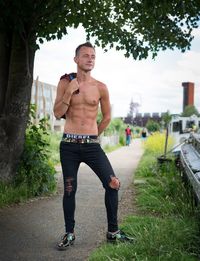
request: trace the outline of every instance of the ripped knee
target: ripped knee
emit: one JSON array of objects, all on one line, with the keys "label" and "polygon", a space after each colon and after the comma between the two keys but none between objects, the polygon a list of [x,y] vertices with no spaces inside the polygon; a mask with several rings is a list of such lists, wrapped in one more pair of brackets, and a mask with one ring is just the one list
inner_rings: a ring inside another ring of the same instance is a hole
[{"label": "ripped knee", "polygon": [[71,177],[66,178],[66,179],[65,183],[66,181],[65,188],[65,193],[66,191],[69,196],[70,194],[73,190],[73,188],[72,183],[74,179]]},{"label": "ripped knee", "polygon": [[119,190],[120,186],[120,182],[118,178],[113,176],[109,178],[111,178],[111,181],[109,182],[109,186],[113,189]]}]

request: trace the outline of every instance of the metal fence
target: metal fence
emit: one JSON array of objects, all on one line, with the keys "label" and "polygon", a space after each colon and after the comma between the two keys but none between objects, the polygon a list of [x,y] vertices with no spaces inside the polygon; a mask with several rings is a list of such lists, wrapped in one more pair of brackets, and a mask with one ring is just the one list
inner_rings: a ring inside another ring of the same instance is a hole
[{"label": "metal fence", "polygon": [[187,178],[188,179],[196,197],[195,198],[198,202],[199,204],[200,200],[200,140],[199,135],[195,134],[191,134],[191,135],[187,141],[181,146],[180,157],[180,161],[181,169],[183,173]]}]

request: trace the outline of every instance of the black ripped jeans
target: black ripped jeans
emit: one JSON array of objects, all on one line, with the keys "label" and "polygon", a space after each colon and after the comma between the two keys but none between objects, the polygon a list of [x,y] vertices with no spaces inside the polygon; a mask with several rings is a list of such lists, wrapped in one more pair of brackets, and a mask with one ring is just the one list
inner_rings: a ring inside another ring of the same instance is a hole
[{"label": "black ripped jeans", "polygon": [[118,230],[117,218],[118,204],[118,191],[108,186],[111,180],[111,177],[115,177],[115,175],[111,165],[107,157],[101,147],[99,143],[88,143],[84,144],[68,143],[64,141],[61,141],[60,146],[60,155],[63,174],[64,186],[63,207],[65,223],[66,232],[73,233],[75,224],[74,213],[75,215],[75,196],[77,188],[77,175],[80,163],[83,162],[87,164],[96,174],[100,179],[105,190],[105,204],[107,213],[108,227],[108,231],[113,232]]}]

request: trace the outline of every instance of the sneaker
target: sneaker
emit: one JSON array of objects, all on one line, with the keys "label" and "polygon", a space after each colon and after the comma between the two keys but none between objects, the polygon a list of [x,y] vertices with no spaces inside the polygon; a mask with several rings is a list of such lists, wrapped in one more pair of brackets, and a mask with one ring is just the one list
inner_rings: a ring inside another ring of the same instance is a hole
[{"label": "sneaker", "polygon": [[73,245],[74,241],[75,241],[75,237],[74,233],[67,233],[61,238],[63,239],[59,242],[57,246],[58,250],[66,250],[67,247],[71,245]]},{"label": "sneaker", "polygon": [[135,241],[135,239],[134,238],[127,235],[122,231],[120,230],[117,231],[113,233],[114,232],[107,232],[107,242],[111,243],[122,242],[127,242],[131,243]]}]

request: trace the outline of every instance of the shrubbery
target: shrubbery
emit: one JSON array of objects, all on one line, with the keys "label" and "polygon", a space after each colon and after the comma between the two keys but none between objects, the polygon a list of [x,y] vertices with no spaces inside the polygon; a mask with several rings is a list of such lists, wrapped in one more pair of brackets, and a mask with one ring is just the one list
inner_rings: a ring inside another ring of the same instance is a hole
[{"label": "shrubbery", "polygon": [[148,120],[148,121],[146,125],[146,129],[147,128],[149,132],[155,132],[160,130],[160,126],[159,123],[153,120]]},{"label": "shrubbery", "polygon": [[[40,120],[38,125],[33,124],[31,120],[30,120],[26,131],[26,135],[24,149],[14,182],[15,185],[18,186],[24,183],[27,187],[29,197],[30,196],[35,196],[51,192],[55,189],[56,184],[54,174],[55,174],[55,170],[52,163],[49,159],[49,143],[47,138],[45,138],[49,135],[48,128],[48,124],[46,118]],[[31,108],[31,118],[34,118],[34,110],[35,109]]]},{"label": "shrubbery", "polygon": [[30,117],[26,131],[25,138],[24,150],[21,156],[17,171],[14,180],[10,183],[6,183],[0,182],[0,207],[11,204],[25,201],[29,198],[37,196],[51,193],[55,190],[56,186],[56,181],[54,176],[55,170],[52,163],[50,159],[49,145],[50,141],[49,136],[47,119],[40,120],[38,125],[33,124],[35,112],[33,105],[30,112]]}]

